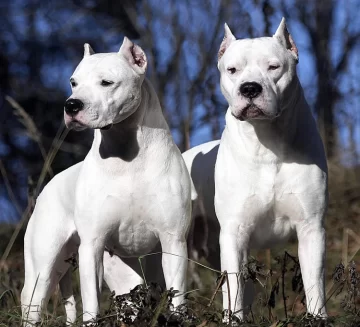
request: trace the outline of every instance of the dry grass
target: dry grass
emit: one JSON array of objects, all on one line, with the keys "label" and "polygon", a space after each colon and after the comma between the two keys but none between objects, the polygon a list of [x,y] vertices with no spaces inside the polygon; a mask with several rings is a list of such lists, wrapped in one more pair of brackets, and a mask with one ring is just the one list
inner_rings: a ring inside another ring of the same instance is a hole
[{"label": "dry grass", "polygon": [[[334,284],[334,291],[328,296],[328,301],[336,301],[338,305],[337,315],[329,318],[327,322],[306,315],[302,301],[304,296],[297,258],[285,253],[275,261],[273,272],[253,258],[243,270],[244,276],[254,281],[257,291],[256,299],[247,318],[247,322],[239,323],[239,326],[360,326],[360,318],[358,306],[360,301],[360,277],[355,264],[351,263],[347,269],[341,264],[337,265],[332,274],[332,280]],[[176,291],[164,291],[157,285],[149,282],[148,287],[141,285],[137,287],[129,294],[115,297],[106,289],[102,297],[102,311],[98,320],[99,326],[145,327],[150,326],[228,326],[222,323],[223,313],[221,309],[219,289],[222,283],[226,283],[226,274],[221,274],[217,280],[205,281],[209,283],[204,289],[187,292],[187,305],[174,312],[171,303],[172,298],[176,295]],[[3,270],[1,274],[2,289],[0,297],[0,326],[19,326],[21,319],[19,307],[19,296],[22,270],[21,263],[15,261],[8,263],[17,269],[8,266],[7,271]],[[52,297],[47,313],[44,313],[40,326],[63,326],[65,320],[62,302]],[[78,275],[74,274],[75,289],[78,289]],[[81,326],[81,315],[79,321],[75,326]],[[284,306],[286,302],[286,311]]]},{"label": "dry grass", "polygon": [[[296,242],[285,245],[287,253],[283,247],[271,250],[271,257],[264,255],[264,251],[254,252],[253,256],[266,263],[266,267],[254,258],[243,271],[248,278],[253,280],[257,291],[255,300],[248,317],[248,321],[241,326],[360,326],[360,312],[358,308],[360,304],[359,286],[360,280],[357,266],[353,261],[359,260],[360,238],[360,167],[347,168],[339,161],[329,162],[329,173],[330,201],[326,224],[327,228],[327,308],[331,317],[325,322],[305,315],[304,298],[300,272],[296,255]],[[140,287],[127,297],[126,305],[119,297],[115,298],[108,290],[104,290],[101,303],[102,311],[99,320],[100,326],[195,326],[199,327],[212,326],[223,326],[220,297],[220,284],[226,281],[226,275],[220,275],[206,267],[206,262],[202,262],[205,266],[197,266],[196,270],[201,277],[203,285],[203,289],[190,289],[187,296],[188,300],[188,309],[175,314],[171,309],[171,299],[174,294],[170,292],[163,293],[151,283],[148,289]],[[66,134],[63,124],[59,129],[50,150],[46,153],[41,142],[41,136],[34,123],[24,110],[13,99],[8,99],[31,137],[39,146],[43,155],[44,163],[40,177],[31,194],[27,208],[22,210],[7,178],[6,171],[0,160],[0,172],[10,198],[22,219],[15,225],[0,225],[0,326],[19,326],[21,321],[20,308],[20,294],[23,283],[23,260],[22,256],[23,236],[27,220],[33,208],[36,197],[43,185],[46,175],[52,176],[51,165]],[[63,305],[57,294],[51,298],[48,310],[44,315],[40,326],[63,326],[65,321]],[[80,303],[78,275],[76,271],[73,276],[75,293]],[[139,313],[135,323],[130,323],[126,316],[131,310]]]}]

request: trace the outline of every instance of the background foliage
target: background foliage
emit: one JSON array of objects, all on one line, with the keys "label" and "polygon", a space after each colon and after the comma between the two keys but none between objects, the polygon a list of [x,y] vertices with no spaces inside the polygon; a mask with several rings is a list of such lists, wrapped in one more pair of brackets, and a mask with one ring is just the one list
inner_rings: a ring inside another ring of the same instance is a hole
[{"label": "background foliage", "polygon": [[[83,44],[88,41],[97,52],[117,51],[125,34],[145,48],[149,63],[148,76],[157,91],[166,117],[178,145],[182,151],[200,143],[219,138],[224,127],[225,101],[219,90],[219,75],[217,69],[217,51],[223,36],[223,23],[227,23],[238,38],[272,35],[284,15],[300,52],[298,71],[306,96],[316,118],[327,152],[330,175],[330,202],[327,220],[328,240],[328,269],[329,281],[334,266],[342,260],[346,265],[360,247],[359,227],[360,205],[360,113],[359,109],[360,99],[360,24],[358,18],[360,1],[356,0],[169,0],[63,0],[15,0],[0,2],[0,222],[0,238],[1,270],[6,273],[0,284],[0,291],[11,288],[17,298],[22,281],[22,235],[36,196],[46,182],[55,174],[83,159],[91,143],[92,135],[90,131],[79,132],[63,131],[63,104],[70,92],[68,80],[83,54]],[[335,300],[330,303],[330,312],[341,312],[341,305]],[[270,258],[267,265],[272,266],[276,260]],[[296,253],[293,245],[287,246]]]}]

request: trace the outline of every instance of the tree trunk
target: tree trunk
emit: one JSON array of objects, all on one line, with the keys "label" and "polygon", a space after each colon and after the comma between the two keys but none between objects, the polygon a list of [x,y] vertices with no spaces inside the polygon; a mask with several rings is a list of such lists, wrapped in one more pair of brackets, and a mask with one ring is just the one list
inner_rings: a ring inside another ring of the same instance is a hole
[{"label": "tree trunk", "polygon": [[315,25],[310,33],[315,54],[315,58],[316,70],[318,74],[317,83],[317,95],[315,105],[315,109],[318,119],[319,128],[324,142],[326,152],[329,159],[335,155],[336,137],[336,129],[334,115],[337,93],[337,91],[333,84],[332,75],[332,67],[330,53],[330,37],[333,15],[334,5],[332,1],[317,1],[315,5]]}]

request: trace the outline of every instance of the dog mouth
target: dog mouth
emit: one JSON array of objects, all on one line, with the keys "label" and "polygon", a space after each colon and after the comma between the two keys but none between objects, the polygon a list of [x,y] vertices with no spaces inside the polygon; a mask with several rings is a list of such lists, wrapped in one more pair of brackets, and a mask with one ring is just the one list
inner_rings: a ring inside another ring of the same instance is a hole
[{"label": "dog mouth", "polygon": [[[80,121],[73,117],[72,116],[71,120],[66,123],[67,127],[78,131],[81,130],[88,128],[91,128],[91,126],[89,126]],[[92,128],[103,130],[108,130],[113,126],[113,122],[102,127],[94,127]]]},{"label": "dog mouth", "polygon": [[111,123],[107,125],[104,125],[106,126],[99,128],[102,130],[108,130],[114,125]]},{"label": "dog mouth", "polygon": [[232,114],[235,118],[241,121],[249,120],[250,119],[254,119],[262,117],[265,117],[266,115],[263,111],[263,110],[259,108],[259,107],[252,103],[250,103],[242,110],[241,111],[239,115],[235,115],[233,112]]},{"label": "dog mouth", "polygon": [[[65,113],[64,118],[66,126],[70,129],[78,130],[82,130],[88,128],[93,129],[108,130],[112,128],[113,124],[113,122],[105,121],[98,121],[98,119],[90,119],[90,121],[88,121],[84,115],[79,112],[79,114],[72,115],[67,113]],[[97,118],[99,117],[95,117],[93,118]]]},{"label": "dog mouth", "polygon": [[72,117],[70,120],[65,120],[65,125],[66,123],[67,128],[72,129],[76,130],[74,131],[79,131],[83,130],[87,128],[84,124]]}]

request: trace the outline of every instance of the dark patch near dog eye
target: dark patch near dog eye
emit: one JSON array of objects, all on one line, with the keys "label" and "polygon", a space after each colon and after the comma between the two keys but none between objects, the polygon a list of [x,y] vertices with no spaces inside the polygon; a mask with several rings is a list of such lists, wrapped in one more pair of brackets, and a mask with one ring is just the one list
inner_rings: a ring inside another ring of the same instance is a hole
[{"label": "dark patch near dog eye", "polygon": [[103,80],[101,82],[101,86],[109,86],[115,83],[113,81]]},{"label": "dark patch near dog eye", "polygon": [[236,68],[230,67],[231,68],[227,68],[227,71],[231,74],[235,74],[236,70]]},{"label": "dark patch near dog eye", "polygon": [[275,65],[269,65],[269,70],[275,70],[279,68],[280,66],[281,65],[277,65],[273,64]]},{"label": "dark patch near dog eye", "polygon": [[70,81],[70,83],[72,87],[76,87],[77,85],[77,84],[73,78],[71,78]]}]

